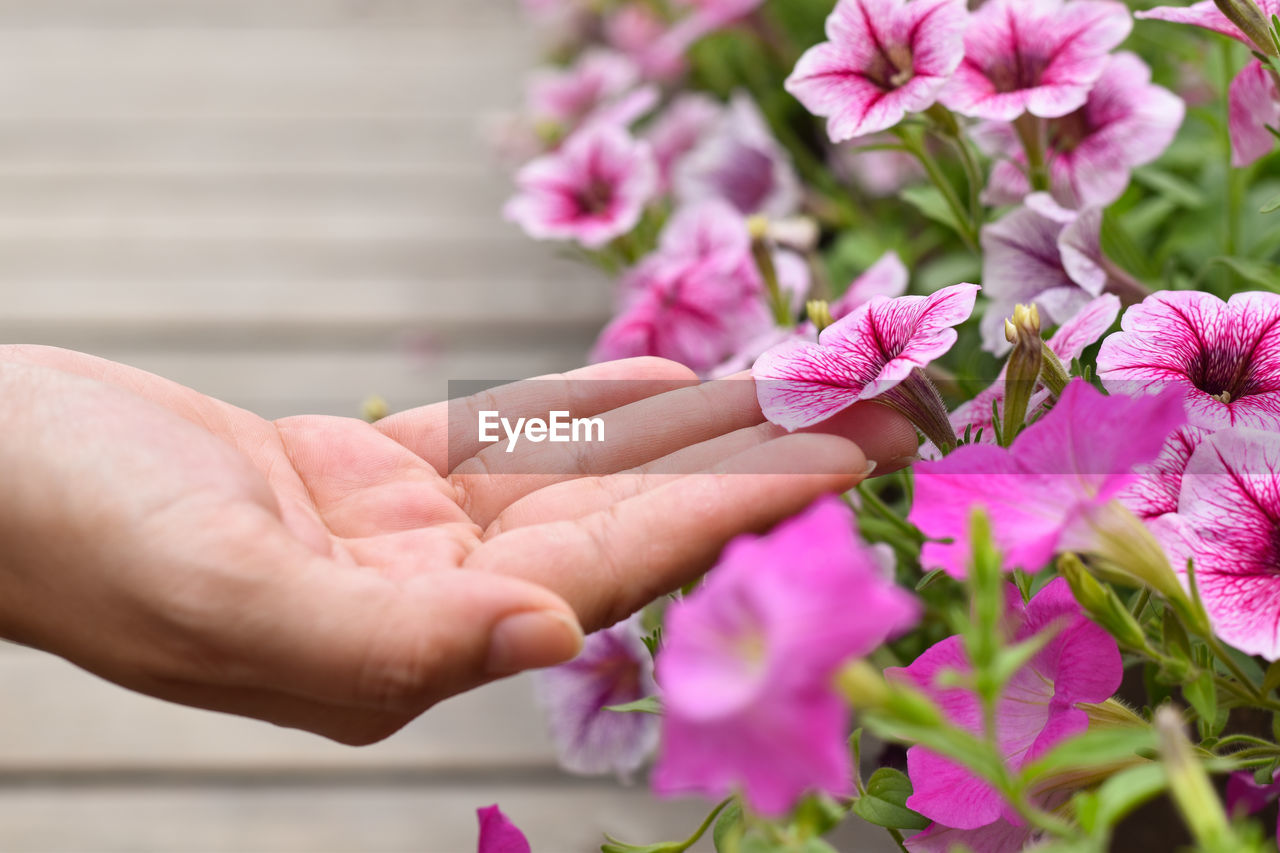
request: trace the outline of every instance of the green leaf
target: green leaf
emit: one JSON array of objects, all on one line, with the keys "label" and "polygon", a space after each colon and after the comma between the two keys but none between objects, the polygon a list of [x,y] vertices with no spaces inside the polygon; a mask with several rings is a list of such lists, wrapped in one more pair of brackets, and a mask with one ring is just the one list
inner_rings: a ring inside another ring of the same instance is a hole
[{"label": "green leaf", "polygon": [[1133,759],[1136,755],[1156,749],[1155,734],[1150,728],[1103,728],[1092,730],[1060,743],[1039,759],[1023,768],[1021,775],[1023,785],[1029,788],[1039,781],[1075,771],[1097,769]]},{"label": "green leaf", "polygon": [[1218,704],[1213,669],[1204,669],[1198,677],[1183,686],[1183,695],[1190,704],[1199,718],[1197,721],[1202,737],[1211,734],[1218,715]]},{"label": "green leaf", "polygon": [[854,802],[852,808],[853,813],[870,823],[879,826],[896,829],[921,830],[927,828],[930,821],[907,807],[906,800],[911,796],[913,789],[909,778],[899,771],[889,768],[881,768],[872,775],[866,784],[866,793]]},{"label": "green leaf", "polygon": [[1262,686],[1263,695],[1268,695],[1280,685],[1280,659],[1271,664],[1266,671]]},{"label": "green leaf", "polygon": [[660,700],[657,696],[650,696],[631,702],[619,705],[605,706],[603,710],[621,713],[645,713],[661,715],[663,711]]},{"label": "green leaf", "polygon": [[913,206],[929,219],[949,227],[958,234],[964,235],[965,231],[963,224],[958,222],[942,193],[936,187],[925,185],[916,185],[903,190],[899,193],[900,198]]},{"label": "green leaf", "polygon": [[925,590],[938,580],[946,575],[944,570],[939,569],[928,572],[916,585],[915,589],[917,592]]},{"label": "green leaf", "polygon": [[715,850],[719,853],[738,853],[741,844],[745,829],[743,810],[739,802],[734,801],[724,809],[716,821],[713,831],[713,839]]},{"label": "green leaf", "polygon": [[1094,826],[1088,827],[1092,833],[1102,834],[1109,831],[1133,811],[1158,795],[1167,787],[1167,777],[1164,765],[1156,761],[1127,769],[1111,777],[1101,785],[1096,794],[1099,804],[1094,819]]},{"label": "green leaf", "polygon": [[698,841],[712,825],[716,818],[734,801],[727,799],[720,803],[711,811],[698,828],[689,838],[682,841],[659,842],[654,844],[639,846],[625,843],[606,835],[607,842],[601,846],[601,853],[684,853]]},{"label": "green leaf", "polygon": [[1149,167],[1135,170],[1134,178],[1139,182],[1163,197],[1173,201],[1184,208],[1197,209],[1204,206],[1205,199],[1199,188],[1172,174],[1158,169]]},{"label": "green leaf", "polygon": [[1269,214],[1280,210],[1280,196],[1276,196],[1265,204],[1260,209],[1260,214]]},{"label": "green leaf", "polygon": [[[1131,232],[1132,223],[1123,222],[1112,210],[1104,212],[1100,235],[1103,253],[1126,270],[1142,275],[1148,273],[1148,255],[1139,247]],[[1145,226],[1139,226],[1139,233],[1145,233]]]},{"label": "green leaf", "polygon": [[1213,257],[1209,262],[1209,266],[1216,265],[1226,267],[1250,283],[1275,291],[1280,291],[1280,267],[1266,262],[1251,259],[1225,256]]}]

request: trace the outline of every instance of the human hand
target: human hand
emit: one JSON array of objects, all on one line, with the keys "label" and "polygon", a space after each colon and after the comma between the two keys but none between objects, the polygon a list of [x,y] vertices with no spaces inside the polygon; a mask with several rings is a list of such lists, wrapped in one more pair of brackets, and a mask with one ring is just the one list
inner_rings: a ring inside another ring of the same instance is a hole
[{"label": "human hand", "polygon": [[349,418],[298,417],[272,422],[142,371],[72,352],[38,347],[0,347],[3,442],[0,446],[0,635],[59,655],[120,685],[174,702],[254,717],[357,745],[385,738],[441,699],[506,675],[571,659],[588,631],[610,624],[706,570],[729,538],[796,513],[820,494],[845,490],[863,478],[871,458],[884,466],[915,452],[916,434],[907,422],[879,405],[859,405],[826,426],[841,435],[784,435],[761,417],[750,380],[696,385],[685,368],[653,358],[599,365],[561,377],[507,386],[466,405],[502,410],[571,410],[575,416],[603,416],[618,439],[596,446],[536,445],[540,454],[565,454],[532,475],[529,455],[476,444],[449,461],[446,404],[405,412],[373,425]]}]

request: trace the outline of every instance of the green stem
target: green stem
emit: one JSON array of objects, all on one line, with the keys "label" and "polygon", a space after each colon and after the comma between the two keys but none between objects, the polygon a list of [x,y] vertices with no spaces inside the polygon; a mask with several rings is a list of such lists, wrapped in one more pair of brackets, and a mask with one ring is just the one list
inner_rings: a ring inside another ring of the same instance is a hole
[{"label": "green stem", "polygon": [[882,500],[868,485],[864,484],[859,487],[858,492],[865,506],[890,524],[912,542],[924,542],[924,537],[920,530],[905,520]]},{"label": "green stem", "polygon": [[950,181],[927,150],[924,144],[907,130],[899,129],[896,133],[902,141],[904,147],[921,165],[932,182],[939,191],[952,214],[959,233],[967,248],[976,253],[980,252],[977,232],[971,219]]},{"label": "green stem", "polygon": [[900,850],[904,853],[909,853],[908,849],[905,845],[905,839],[901,831],[890,827],[886,828]]},{"label": "green stem", "polygon": [[1233,150],[1230,129],[1230,108],[1228,95],[1233,80],[1234,52],[1231,44],[1224,41],[1221,47],[1222,85],[1224,116],[1221,136],[1225,158],[1227,174],[1225,184],[1226,199],[1225,232],[1225,255],[1234,256],[1239,249],[1244,188],[1242,171],[1233,166]]},{"label": "green stem", "polygon": [[1262,693],[1259,687],[1253,682],[1216,637],[1210,635],[1206,640],[1210,648],[1219,659],[1247,691],[1251,699],[1260,703],[1265,702],[1266,698]]},{"label": "green stem", "polygon": [[1028,176],[1033,192],[1049,191],[1050,187],[1046,156],[1046,143],[1044,138],[1045,126],[1043,121],[1029,114],[1025,114],[1014,121],[1014,125],[1026,155],[1028,167]]}]

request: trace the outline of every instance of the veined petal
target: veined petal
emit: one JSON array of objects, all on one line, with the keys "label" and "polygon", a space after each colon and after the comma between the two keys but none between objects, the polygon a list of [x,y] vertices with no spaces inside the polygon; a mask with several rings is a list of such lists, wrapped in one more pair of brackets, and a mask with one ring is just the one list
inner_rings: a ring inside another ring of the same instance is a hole
[{"label": "veined petal", "polygon": [[1232,164],[1237,167],[1248,166],[1275,150],[1276,139],[1267,128],[1280,126],[1280,96],[1273,78],[1260,61],[1255,59],[1246,66],[1231,83],[1229,94],[1229,123],[1233,153]]}]

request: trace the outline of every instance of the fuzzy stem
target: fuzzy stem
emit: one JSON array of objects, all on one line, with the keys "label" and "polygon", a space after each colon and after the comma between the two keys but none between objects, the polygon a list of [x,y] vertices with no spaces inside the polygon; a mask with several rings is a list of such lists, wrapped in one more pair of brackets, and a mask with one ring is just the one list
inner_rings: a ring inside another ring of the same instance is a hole
[{"label": "fuzzy stem", "polygon": [[960,236],[967,248],[976,253],[980,252],[977,229],[951,183],[923,143],[906,130],[898,129],[896,133],[903,142],[903,147],[919,162],[934,185],[940,192],[954,219]]}]

